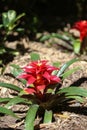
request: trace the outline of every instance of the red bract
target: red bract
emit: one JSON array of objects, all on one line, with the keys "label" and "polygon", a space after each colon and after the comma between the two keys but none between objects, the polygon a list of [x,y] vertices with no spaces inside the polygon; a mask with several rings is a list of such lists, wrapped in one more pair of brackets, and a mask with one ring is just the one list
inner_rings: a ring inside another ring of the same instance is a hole
[{"label": "red bract", "polygon": [[18,78],[22,78],[26,80],[27,82],[27,89],[26,87],[25,92],[27,92],[29,94],[36,94],[36,95],[41,93],[42,94],[43,94],[45,89],[47,89],[48,86],[54,84],[58,83],[59,81],[60,83],[60,78],[55,75],[52,75],[52,72],[55,70],[59,70],[59,68],[52,66],[47,64],[48,61],[46,60],[42,60],[40,61],[36,61],[32,62],[26,66],[24,67],[23,68],[24,72],[20,75],[19,74]]},{"label": "red bract", "polygon": [[79,21],[74,24],[73,28],[74,28],[80,31],[80,40],[82,41],[87,35],[87,21],[85,20],[81,20],[83,21]]}]

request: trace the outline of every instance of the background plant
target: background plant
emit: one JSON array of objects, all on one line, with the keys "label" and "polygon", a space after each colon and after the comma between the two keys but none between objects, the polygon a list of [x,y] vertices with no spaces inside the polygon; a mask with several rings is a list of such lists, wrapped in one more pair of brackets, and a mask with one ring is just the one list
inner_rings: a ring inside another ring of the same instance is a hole
[{"label": "background plant", "polygon": [[[39,31],[43,29],[48,31],[56,29],[56,30],[63,25],[64,25],[64,20],[72,23],[72,22],[77,20],[78,19],[86,19],[86,14],[87,10],[86,7],[87,3],[86,0],[66,0],[66,2],[64,6],[63,4],[63,0],[56,1],[50,0],[50,2],[47,0],[26,0],[26,2],[22,0],[20,1],[22,2],[15,0],[1,0],[1,6],[0,11],[3,12],[12,9],[16,10],[17,13],[20,14],[25,11],[26,15],[26,17],[23,22],[25,23],[26,31],[29,31],[29,29],[32,33],[33,27],[29,26],[27,26],[31,24],[31,26],[34,19],[34,17],[38,16],[38,18],[41,22],[42,23],[38,29],[38,22],[36,26],[36,22],[35,24],[35,30],[37,30]],[[52,16],[55,16],[55,18],[52,18]],[[69,19],[68,17],[66,16],[69,16]],[[66,19],[68,18],[68,20]],[[61,18],[61,22],[60,20]]]},{"label": "background plant", "polygon": [[[62,34],[56,33],[52,33],[48,35],[41,36],[40,38],[40,42],[42,42],[46,41],[50,39],[53,39],[50,44],[51,45],[55,44],[62,47],[65,47],[65,50],[70,50],[77,54],[79,54],[80,53],[81,43],[80,39],[77,39],[72,36],[73,35],[68,32],[63,32]],[[62,42],[58,42],[56,41],[55,43],[55,38],[60,39],[63,41],[64,41],[64,43]]]},{"label": "background plant", "polygon": [[2,15],[2,24],[0,24],[0,28],[3,28],[5,32],[5,35],[3,40],[5,41],[7,39],[8,35],[9,35],[14,31],[20,31],[24,30],[21,28],[17,28],[18,24],[19,24],[18,20],[26,14],[24,13],[23,13],[17,16],[17,14],[15,10],[8,10],[7,12],[3,12]]},{"label": "background plant", "polygon": [[4,62],[2,57],[5,57],[2,55],[8,54],[6,55],[10,54],[8,55],[13,55],[13,56],[18,54],[18,51],[14,49],[10,48],[7,47],[5,43],[6,39],[7,41],[8,36],[13,35],[13,32],[19,32],[23,31],[23,28],[20,28],[18,27],[19,21],[25,14],[26,13],[23,13],[19,15],[18,16],[15,10],[8,10],[7,12],[3,12],[2,15],[2,24],[0,24],[1,34],[2,32],[1,36],[2,34],[1,40],[2,38],[0,46],[0,54],[1,58],[0,59],[0,63],[3,64],[3,62]]},{"label": "background plant", "polygon": [[[25,88],[19,88],[19,87],[12,84],[11,84],[0,82],[0,86],[3,87],[5,87],[13,90],[17,92],[17,94],[15,97],[11,98],[0,98],[0,102],[6,103],[3,110],[3,107],[0,107],[0,113],[11,114],[9,115],[15,116],[11,110],[8,108],[12,108],[10,107],[20,103],[21,104],[26,104],[29,108],[27,112],[26,111],[25,124],[25,130],[34,130],[34,121],[36,117],[37,114],[39,116],[44,115],[42,118],[43,123],[48,123],[52,122],[53,112],[54,112],[53,109],[57,108],[60,104],[69,103],[70,103],[71,100],[77,100],[77,102],[83,103],[84,99],[83,97],[87,97],[87,90],[84,89],[79,87],[73,86],[68,86],[65,88],[61,88],[61,85],[64,79],[74,72],[79,69],[78,67],[70,70],[66,69],[75,62],[80,61],[77,59],[73,59],[64,64],[60,69],[57,68],[48,64],[47,65],[47,61],[40,60],[40,56],[38,54],[32,53],[31,54],[31,63],[26,66],[22,68],[21,68],[17,65],[13,64],[11,65],[13,69],[12,70],[12,74],[22,82],[25,86]],[[33,74],[35,74],[34,71],[36,72],[37,79],[34,79]],[[41,77],[42,75],[46,78],[45,79]],[[39,72],[44,72],[44,71],[46,72],[42,74]],[[49,83],[47,87],[45,83]],[[38,85],[37,87],[38,83],[40,83],[39,86]],[[5,109],[5,112],[2,111]],[[57,66],[57,62],[55,65]],[[32,70],[31,72],[30,74],[30,70]],[[39,81],[43,81],[43,85],[42,82]],[[34,85],[36,85],[36,89],[35,87]],[[42,86],[45,85],[44,87]],[[60,82],[61,80],[61,84]],[[55,71],[52,71],[53,70]],[[53,73],[50,73],[51,72]],[[51,83],[53,84],[50,84]],[[41,114],[42,113],[44,114]]]},{"label": "background plant", "polygon": [[66,48],[67,50],[71,50],[74,51],[75,54],[86,54],[87,48],[87,43],[86,45],[87,37],[87,22],[86,20],[83,20],[75,22],[73,26],[69,29],[67,30],[69,31],[64,31],[61,33],[53,33],[46,35],[43,36],[43,34],[40,38],[40,41],[43,42],[50,39],[55,38],[62,39],[60,40],[65,41],[64,43],[56,42],[55,41],[55,39],[52,44],[56,44],[55,43],[59,45]]}]

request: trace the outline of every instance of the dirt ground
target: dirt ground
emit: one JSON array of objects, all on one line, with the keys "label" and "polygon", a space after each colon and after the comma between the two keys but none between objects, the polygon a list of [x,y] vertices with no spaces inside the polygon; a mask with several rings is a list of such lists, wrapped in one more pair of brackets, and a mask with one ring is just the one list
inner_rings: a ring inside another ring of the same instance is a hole
[{"label": "dirt ground", "polygon": [[[30,60],[30,53],[33,52],[40,54],[41,59],[45,59],[49,60],[49,63],[58,62],[60,63],[60,66],[70,60],[74,58],[80,58],[80,61],[77,62],[70,66],[69,69],[79,66],[81,68],[78,70],[69,77],[68,78],[64,80],[62,87],[65,87],[71,85],[71,84],[80,86],[86,89],[87,89],[87,54],[85,57],[84,55],[78,56],[76,55],[72,52],[64,52],[64,50],[57,47],[51,46],[49,46],[46,44],[34,41],[33,42],[28,39],[27,41],[26,38],[24,38],[20,41],[10,42],[9,41],[8,46],[14,48],[19,45],[19,51],[20,49],[22,53],[18,56],[14,57],[14,59],[7,64],[6,67],[4,74],[0,76],[0,82],[3,81],[1,82],[11,83],[17,85],[21,87],[21,84],[14,78],[9,76],[11,69],[10,64],[16,64],[22,66],[26,65]],[[86,98],[84,104],[76,103],[72,103],[72,105],[68,107],[68,106],[63,107],[63,108],[61,107],[59,111],[54,114],[55,121],[50,124],[40,124],[35,126],[35,129],[38,130],[87,130],[87,100]],[[23,130],[24,128],[24,119],[20,121],[18,121],[14,118],[6,115],[2,116],[0,116],[0,130]],[[15,111],[23,118],[27,109],[27,107],[23,105],[18,105],[11,108]],[[10,92],[12,91],[5,88],[1,88],[0,86],[0,93],[1,97],[11,97],[13,92]],[[40,119],[35,119],[37,120],[36,122]],[[24,51],[25,49],[25,52],[22,51]],[[24,50],[23,49],[24,46]]]}]

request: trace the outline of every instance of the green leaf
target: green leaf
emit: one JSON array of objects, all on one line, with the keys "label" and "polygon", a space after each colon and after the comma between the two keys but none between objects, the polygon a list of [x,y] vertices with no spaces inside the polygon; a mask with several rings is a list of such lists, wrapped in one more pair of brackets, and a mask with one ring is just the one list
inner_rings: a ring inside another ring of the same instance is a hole
[{"label": "green leaf", "polygon": [[[9,66],[13,67],[11,71],[12,75],[15,77],[16,77],[22,73],[23,71],[20,67],[19,65],[12,64]],[[24,79],[18,79],[25,85],[26,84],[26,80]]]},{"label": "green leaf", "polygon": [[30,56],[31,56],[31,60],[34,61],[40,60],[40,58],[39,54],[35,53],[31,53]]},{"label": "green leaf", "polygon": [[13,98],[0,98],[0,102],[7,102],[11,100]]},{"label": "green leaf", "polygon": [[2,46],[0,46],[0,54],[4,54],[6,51],[4,47]]},{"label": "green leaf", "polygon": [[79,67],[75,67],[77,68],[72,68],[74,69],[69,70],[61,75],[63,78],[63,80],[73,73],[77,71],[77,70],[81,68]]},{"label": "green leaf", "polygon": [[13,23],[15,21],[16,15],[16,11],[14,10],[9,10],[7,13],[8,18],[9,22],[9,23]]},{"label": "green leaf", "polygon": [[87,97],[87,90],[85,89],[73,86],[69,87],[68,87],[60,89],[57,93],[58,94],[65,94],[65,98],[68,99],[66,98],[70,99],[74,99],[82,103],[84,101],[83,98],[83,97]]},{"label": "green leaf", "polygon": [[9,65],[16,69],[21,69],[19,65],[13,64]]},{"label": "green leaf", "polygon": [[17,16],[17,14],[15,10],[9,10],[6,12],[2,13],[2,19],[4,27],[6,28],[8,32],[9,32],[15,28],[18,24],[16,24],[14,23],[26,14],[24,13],[23,13]]},{"label": "green leaf", "polygon": [[80,103],[84,103],[82,102],[84,101],[82,97],[78,96],[67,96],[66,98],[70,99],[74,99],[80,102]]},{"label": "green leaf", "polygon": [[31,106],[28,111],[26,116],[25,125],[25,129],[23,130],[34,130],[34,122],[38,108],[40,108],[38,107],[40,106],[35,104]]},{"label": "green leaf", "polygon": [[70,39],[66,36],[64,36],[60,34],[56,33],[52,33],[51,35],[52,37],[64,40],[68,41]]},{"label": "green leaf", "polygon": [[76,41],[75,39],[73,44],[74,52],[77,54],[79,54],[81,46],[81,42],[78,38]]},{"label": "green leaf", "polygon": [[13,117],[18,118],[13,112],[13,111],[4,107],[0,107],[0,113],[1,113],[13,116]]},{"label": "green leaf", "polygon": [[17,28],[16,31],[19,32],[24,32],[24,28]]},{"label": "green leaf", "polygon": [[55,69],[52,73],[52,75],[57,75],[58,71],[56,70]]},{"label": "green leaf", "polygon": [[0,82],[0,86],[3,87],[13,90],[17,91],[18,92],[22,91],[22,89],[15,85],[7,83]]},{"label": "green leaf", "polygon": [[43,123],[51,123],[52,121],[52,111],[50,110],[51,111],[45,110],[44,120]]},{"label": "green leaf", "polygon": [[20,67],[19,65],[12,64],[10,65],[12,68],[11,72],[14,76],[15,77],[16,77],[22,73],[23,71]]},{"label": "green leaf", "polygon": [[46,92],[47,93],[54,93],[53,89],[52,88],[48,88]]},{"label": "green leaf", "polygon": [[54,61],[53,66],[58,67],[59,67],[61,63],[59,62],[55,62]]},{"label": "green leaf", "polygon": [[15,18],[15,22],[21,18],[21,17],[25,16],[25,13],[23,13],[19,15]]},{"label": "green leaf", "polygon": [[46,35],[44,37],[43,35],[40,39],[40,42],[43,42],[53,37],[50,35]]},{"label": "green leaf", "polygon": [[0,24],[0,28],[4,27],[3,26],[3,24]]},{"label": "green leaf", "polygon": [[40,42],[43,42],[47,40],[52,38],[56,38],[68,41],[70,39],[66,36],[64,36],[60,34],[56,33],[51,33],[53,34],[43,36],[40,38]]},{"label": "green leaf", "polygon": [[8,48],[9,47],[4,47],[7,53],[8,52],[10,54],[17,56],[19,53],[16,49]]},{"label": "green leaf", "polygon": [[24,98],[19,97],[15,97],[9,101],[5,106],[6,108],[10,108],[9,107],[19,103],[23,103],[27,104],[28,102],[28,100]]},{"label": "green leaf", "polygon": [[6,66],[3,66],[1,69],[1,73],[0,73],[2,76],[6,68]]},{"label": "green leaf", "polygon": [[5,28],[9,26],[9,21],[7,16],[7,12],[3,12],[5,13],[2,13],[2,19],[3,25]]},{"label": "green leaf", "polygon": [[79,87],[71,86],[69,87],[63,88],[58,91],[59,94],[65,93],[65,96],[78,96],[87,97],[87,90]]},{"label": "green leaf", "polygon": [[73,59],[69,61],[63,65],[60,69],[57,74],[58,77],[60,77],[63,73],[69,66],[75,62],[79,61],[79,59]]},{"label": "green leaf", "polygon": [[13,26],[15,21],[16,15],[16,11],[14,10],[9,10],[6,12],[2,13],[2,18],[4,27],[8,29],[9,31],[13,29]]}]

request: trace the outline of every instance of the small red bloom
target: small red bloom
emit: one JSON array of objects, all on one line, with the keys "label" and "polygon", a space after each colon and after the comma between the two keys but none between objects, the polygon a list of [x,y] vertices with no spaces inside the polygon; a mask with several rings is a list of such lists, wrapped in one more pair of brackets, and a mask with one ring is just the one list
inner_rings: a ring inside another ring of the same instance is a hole
[{"label": "small red bloom", "polygon": [[80,40],[82,41],[87,35],[87,21],[85,20],[81,20],[83,21],[79,21],[74,24],[73,28],[78,30],[80,33]]},{"label": "small red bloom", "polygon": [[[20,75],[19,74],[18,78],[22,78],[26,80],[27,82],[27,84],[28,88],[24,89],[24,91],[30,94],[37,94],[41,93],[43,94],[46,87],[47,89],[48,85],[55,84],[59,82],[60,82],[60,78],[55,75],[52,75],[52,72],[55,70],[59,70],[59,68],[52,66],[47,64],[48,61],[46,60],[42,60],[40,61],[36,61],[32,62],[26,66],[24,67],[23,68],[24,72]],[[31,87],[32,86],[34,87]]]}]

